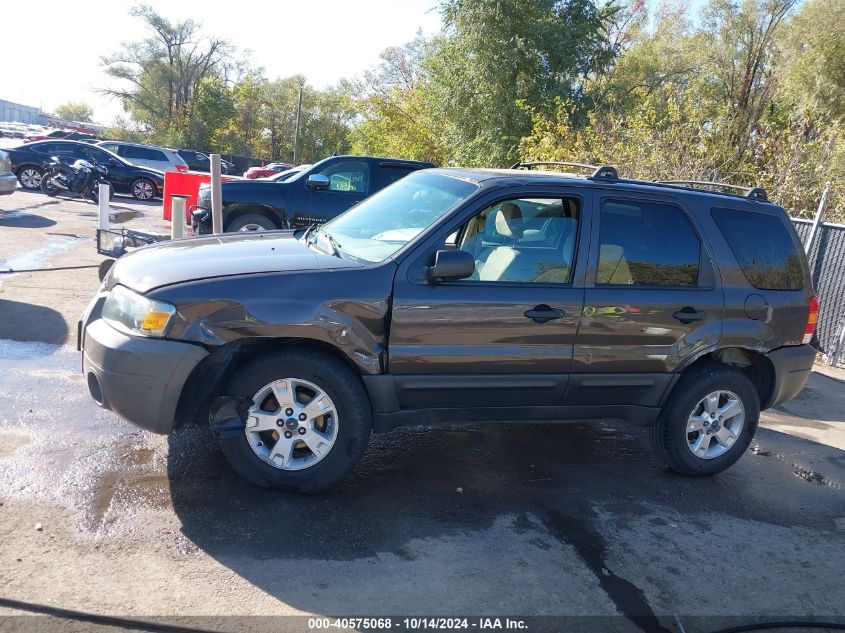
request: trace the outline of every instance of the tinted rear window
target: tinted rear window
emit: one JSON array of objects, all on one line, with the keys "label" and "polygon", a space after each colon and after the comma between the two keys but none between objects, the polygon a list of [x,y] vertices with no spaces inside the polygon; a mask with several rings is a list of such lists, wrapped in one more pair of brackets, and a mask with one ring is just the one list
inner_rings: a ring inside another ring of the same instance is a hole
[{"label": "tinted rear window", "polygon": [[804,285],[804,275],[800,256],[787,227],[780,218],[768,214],[728,209],[714,208],[712,212],[712,216],[736,258],[745,276],[751,285],[758,289],[777,290],[801,290]]},{"label": "tinted rear window", "polygon": [[607,200],[602,203],[600,222],[600,242],[599,263],[596,280],[597,284],[663,286],[698,286],[700,264],[701,244],[687,217],[681,209],[670,205],[628,200]]},{"label": "tinted rear window", "polygon": [[168,161],[164,154],[160,151],[148,148],[126,145],[128,146],[124,146],[123,154],[126,158],[133,159],[160,161]]}]

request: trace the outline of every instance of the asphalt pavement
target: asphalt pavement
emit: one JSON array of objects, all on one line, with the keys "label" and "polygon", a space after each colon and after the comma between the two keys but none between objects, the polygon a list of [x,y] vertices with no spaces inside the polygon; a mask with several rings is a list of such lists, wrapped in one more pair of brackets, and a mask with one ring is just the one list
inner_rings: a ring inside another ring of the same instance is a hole
[{"label": "asphalt pavement", "polygon": [[[189,428],[167,438],[145,433],[95,406],[87,394],[75,345],[75,322],[97,285],[96,268],[0,275],[0,606],[0,613],[48,612],[55,608],[138,618],[177,618],[178,623],[220,630],[247,630],[259,621],[237,618],[294,614],[355,615],[579,616],[568,624],[600,630],[709,631],[762,618],[845,620],[845,372],[814,373],[800,398],[764,415],[761,429],[747,454],[727,472],[708,478],[686,478],[668,471],[652,454],[648,430],[621,422],[402,429],[374,437],[364,460],[336,489],[318,496],[293,496],[253,489],[232,474],[205,427]],[[95,205],[20,192],[0,200],[0,270],[98,264],[93,238]],[[158,207],[116,197],[113,216],[127,226],[166,231]],[[531,620],[534,630],[567,630],[564,620]]]}]

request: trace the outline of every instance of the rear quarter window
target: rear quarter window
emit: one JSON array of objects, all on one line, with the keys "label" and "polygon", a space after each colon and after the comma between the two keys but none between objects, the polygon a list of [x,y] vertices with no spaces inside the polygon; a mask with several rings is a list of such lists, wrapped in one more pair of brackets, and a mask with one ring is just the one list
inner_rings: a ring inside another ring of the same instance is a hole
[{"label": "rear quarter window", "polygon": [[737,260],[745,276],[751,285],[758,289],[771,290],[801,290],[804,286],[804,274],[801,258],[789,230],[781,218],[770,214],[721,208],[714,208],[710,213]]}]

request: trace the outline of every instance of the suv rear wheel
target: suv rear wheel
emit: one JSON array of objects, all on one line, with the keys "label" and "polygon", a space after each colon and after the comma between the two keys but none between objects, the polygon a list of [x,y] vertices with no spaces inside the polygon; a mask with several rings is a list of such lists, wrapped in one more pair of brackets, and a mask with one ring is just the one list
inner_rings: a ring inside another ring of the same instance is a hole
[{"label": "suv rear wheel", "polygon": [[682,376],[663,409],[654,430],[657,453],[668,466],[680,473],[688,475],[711,475],[725,470],[738,460],[749,446],[757,427],[760,409],[759,398],[754,384],[741,370],[727,365],[707,364],[690,370]]},{"label": "suv rear wheel", "polygon": [[262,487],[305,493],[319,492],[330,487],[351,470],[363,455],[371,434],[372,416],[368,398],[359,377],[338,359],[318,351],[292,349],[264,356],[244,366],[229,384],[226,394],[251,398],[252,402],[246,416],[244,434],[220,440],[221,447],[231,467],[249,482]]}]

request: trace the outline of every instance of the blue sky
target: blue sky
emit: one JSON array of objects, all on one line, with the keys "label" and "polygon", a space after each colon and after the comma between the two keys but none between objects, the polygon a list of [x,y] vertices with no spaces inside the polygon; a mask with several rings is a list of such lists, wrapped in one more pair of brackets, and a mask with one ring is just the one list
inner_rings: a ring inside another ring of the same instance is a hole
[{"label": "blue sky", "polygon": [[[375,65],[382,49],[409,41],[420,28],[426,35],[436,32],[441,25],[436,0],[325,0],[307,3],[300,0],[252,0],[248,2],[215,2],[207,0],[148,0],[149,4],[171,19],[193,18],[202,21],[206,32],[226,38],[241,49],[251,49],[254,63],[263,67],[270,78],[301,73],[306,75],[312,85],[323,87]],[[129,16],[132,0],[88,1],[74,5],[64,0],[40,0],[36,3],[6,2],[2,10],[2,39],[5,58],[0,65],[0,98],[25,103],[50,111],[64,101],[86,101],[95,107],[95,121],[107,124],[121,111],[120,105],[96,94],[93,90],[105,86],[110,80],[102,71],[98,58],[117,49],[121,42],[135,41],[146,36],[139,19]]]}]

